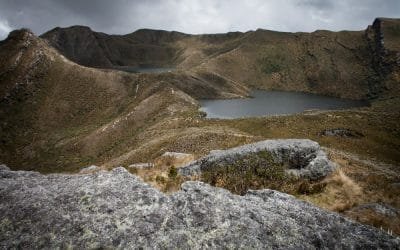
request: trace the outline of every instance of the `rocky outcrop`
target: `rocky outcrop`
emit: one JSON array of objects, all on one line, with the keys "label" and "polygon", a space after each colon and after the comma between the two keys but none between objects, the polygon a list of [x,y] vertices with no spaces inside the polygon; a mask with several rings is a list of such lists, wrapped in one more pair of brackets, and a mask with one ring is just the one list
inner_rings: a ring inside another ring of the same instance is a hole
[{"label": "rocky outcrop", "polygon": [[0,164],[0,171],[10,171],[10,167],[9,169],[5,164]]},{"label": "rocky outcrop", "polygon": [[322,151],[318,143],[307,139],[283,139],[281,140],[267,140],[226,150],[211,151],[210,154],[190,164],[179,169],[179,173],[186,176],[195,175],[199,175],[203,171],[208,171],[217,166],[226,165],[231,165],[236,161],[242,157],[261,152],[269,152],[273,159],[274,163],[283,164],[288,167],[287,172],[303,178],[314,180],[324,177],[334,170],[335,164],[328,160],[326,153]]},{"label": "rocky outcrop", "polygon": [[81,170],[78,172],[83,174],[87,173],[90,173],[95,171],[99,171],[100,169],[99,167],[95,165],[92,165],[81,169]]},{"label": "rocky outcrop", "polygon": [[389,96],[396,96],[399,90],[400,58],[400,47],[399,43],[400,35],[400,22],[398,19],[384,18],[376,18],[373,23],[373,24],[368,27],[365,33],[366,38],[369,44],[369,49],[372,56],[371,59],[373,68],[379,80],[372,86],[370,87],[374,94],[377,95],[384,93]]},{"label": "rocky outcrop", "polygon": [[372,210],[375,212],[385,216],[392,217],[392,219],[399,218],[400,214],[400,210],[387,204],[381,203],[366,203],[368,204],[364,204],[351,209],[350,212],[358,212],[362,210]]},{"label": "rocky outcrop", "polygon": [[129,173],[123,168],[118,168],[108,172],[104,171],[83,175],[65,175],[59,174],[43,175],[36,172],[11,171],[3,165],[0,169],[0,248],[127,248],[180,248],[185,249],[222,248],[350,248],[354,249],[373,248],[395,249],[399,246],[400,240],[380,230],[353,222],[337,214],[328,212],[315,207],[308,203],[300,201],[291,196],[271,190],[250,191],[244,196],[234,195],[223,189],[215,188],[200,182],[185,182],[182,186],[182,190],[170,195],[163,194]]},{"label": "rocky outcrop", "polygon": [[364,224],[373,225],[379,227],[383,230],[387,230],[388,234],[395,234],[400,235],[400,210],[388,204],[382,203],[366,203],[361,205],[354,207],[344,213],[347,217],[355,219],[360,222]]},{"label": "rocky outcrop", "polygon": [[152,163],[136,163],[128,165],[128,168],[137,169],[146,169],[154,167],[154,164]]},{"label": "rocky outcrop", "polygon": [[365,136],[360,132],[351,129],[343,128],[334,128],[332,129],[326,129],[322,131],[321,131],[320,135],[325,136],[335,136],[339,137],[356,138],[360,138]]}]

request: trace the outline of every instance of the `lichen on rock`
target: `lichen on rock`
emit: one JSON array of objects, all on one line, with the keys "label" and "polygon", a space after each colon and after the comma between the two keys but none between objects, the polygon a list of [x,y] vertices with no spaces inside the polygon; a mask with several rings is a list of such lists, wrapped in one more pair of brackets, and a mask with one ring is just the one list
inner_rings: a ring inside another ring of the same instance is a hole
[{"label": "lichen on rock", "polygon": [[139,248],[181,248],[185,249],[222,248],[330,248],[334,249],[349,248],[353,249],[374,248],[394,249],[399,247],[400,239],[374,228],[353,222],[337,214],[320,209],[308,203],[298,200],[292,196],[271,190],[250,191],[244,196],[235,195],[221,188],[216,188],[201,182],[191,181],[183,183],[181,191],[168,195],[158,191],[131,174],[123,168],[117,168],[111,171],[99,171],[94,173],[73,175],[61,174],[42,175],[36,172],[14,171],[1,167],[0,172],[0,248],[42,248],[46,249],[63,248],[122,248],[126,249]]}]

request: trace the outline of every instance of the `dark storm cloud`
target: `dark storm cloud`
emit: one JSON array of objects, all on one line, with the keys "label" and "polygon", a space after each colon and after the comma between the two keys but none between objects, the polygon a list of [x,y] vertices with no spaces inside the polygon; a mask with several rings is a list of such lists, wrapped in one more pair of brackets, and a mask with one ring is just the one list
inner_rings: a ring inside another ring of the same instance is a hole
[{"label": "dark storm cloud", "polygon": [[364,29],[376,16],[399,17],[400,0],[246,0],[145,0],[141,1],[117,0],[0,0],[0,39],[4,38],[10,30],[23,27],[28,27],[38,34],[42,33],[57,26],[65,27],[78,24],[88,26],[97,31],[116,34],[122,34],[131,32],[139,28],[148,28],[174,30],[190,33],[209,33],[233,31],[238,30],[243,31],[260,28],[285,31],[311,31],[318,29],[343,30],[341,29],[356,30]]}]

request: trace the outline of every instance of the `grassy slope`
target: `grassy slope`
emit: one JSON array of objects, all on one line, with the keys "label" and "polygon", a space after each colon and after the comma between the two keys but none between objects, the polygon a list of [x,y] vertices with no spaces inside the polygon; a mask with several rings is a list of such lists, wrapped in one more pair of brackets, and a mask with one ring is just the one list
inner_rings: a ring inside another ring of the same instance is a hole
[{"label": "grassy slope", "polygon": [[[7,111],[3,118],[7,123],[2,128],[2,132],[10,138],[1,145],[3,157],[13,165],[23,168],[29,168],[36,165],[41,169],[46,166],[53,170],[76,161],[71,157],[82,157],[79,162],[88,160],[88,156],[83,157],[73,148],[56,146],[66,138],[72,139],[80,135],[94,126],[110,119],[120,112],[120,107],[129,102],[129,90],[126,85],[129,77],[124,78],[114,73],[98,72],[88,68],[83,68],[62,58],[39,40],[34,39],[23,56],[23,61],[19,63],[19,68],[23,68],[25,64],[29,64],[33,59],[30,52],[40,50],[44,53],[43,64],[47,65],[44,76],[32,80],[32,85],[36,85],[37,91],[33,92],[29,89],[25,90],[31,95],[24,99],[19,98],[24,94],[18,91],[10,97],[14,101],[13,105],[4,104],[2,108]],[[34,74],[40,66],[30,69]],[[16,73],[12,71],[7,74],[12,76]],[[11,78],[2,82],[13,82]]]},{"label": "grassy slope", "polygon": [[[307,113],[295,115],[258,118],[251,118],[230,120],[206,119],[193,118],[189,119],[178,119],[166,124],[160,124],[157,128],[158,132],[164,134],[177,133],[185,138],[181,140],[177,135],[174,139],[171,135],[169,144],[166,150],[174,151],[182,151],[201,155],[212,149],[224,148],[246,142],[272,138],[309,138],[318,142],[323,146],[342,150],[358,154],[366,158],[372,158],[392,164],[400,164],[400,128],[398,122],[400,118],[400,99],[394,99],[386,101],[376,102],[369,108],[355,109],[342,111],[320,112]],[[345,128],[355,130],[365,135],[359,138],[351,138],[319,135],[324,129]],[[190,140],[190,145],[184,136],[186,130],[201,131],[211,134],[219,134],[219,138],[200,137],[194,140]],[[216,142],[211,146],[211,140]]]}]

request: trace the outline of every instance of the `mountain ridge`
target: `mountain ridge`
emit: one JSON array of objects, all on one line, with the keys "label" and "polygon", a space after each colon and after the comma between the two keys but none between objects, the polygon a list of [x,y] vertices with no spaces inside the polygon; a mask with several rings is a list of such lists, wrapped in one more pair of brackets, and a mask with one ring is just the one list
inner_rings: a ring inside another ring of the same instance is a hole
[{"label": "mountain ridge", "polygon": [[[304,32],[281,32],[258,29],[254,31],[191,35],[173,31],[143,29],[124,35],[109,35],[102,33],[94,32],[89,28],[85,28],[90,34],[83,35],[73,29],[81,29],[81,25],[67,28],[62,28],[44,33],[41,37],[47,40],[65,56],[73,61],[90,67],[111,68],[115,66],[132,66],[175,67],[182,70],[198,72],[211,72],[230,79],[250,88],[269,89],[277,89],[308,92],[357,99],[377,98],[391,95],[395,92],[389,90],[398,87],[388,78],[380,74],[383,68],[376,66],[374,50],[376,50],[378,35],[373,35],[372,41],[368,36],[368,32],[378,33],[377,29],[368,28],[363,31],[342,31],[338,32],[319,30],[310,33]],[[396,19],[377,18],[373,23],[394,23],[394,27],[399,27],[400,20]],[[399,72],[398,65],[388,71]],[[87,48],[90,35],[90,49]],[[397,54],[398,48],[393,47]],[[80,51],[78,55],[73,51]],[[395,40],[400,39],[396,35]]]}]

